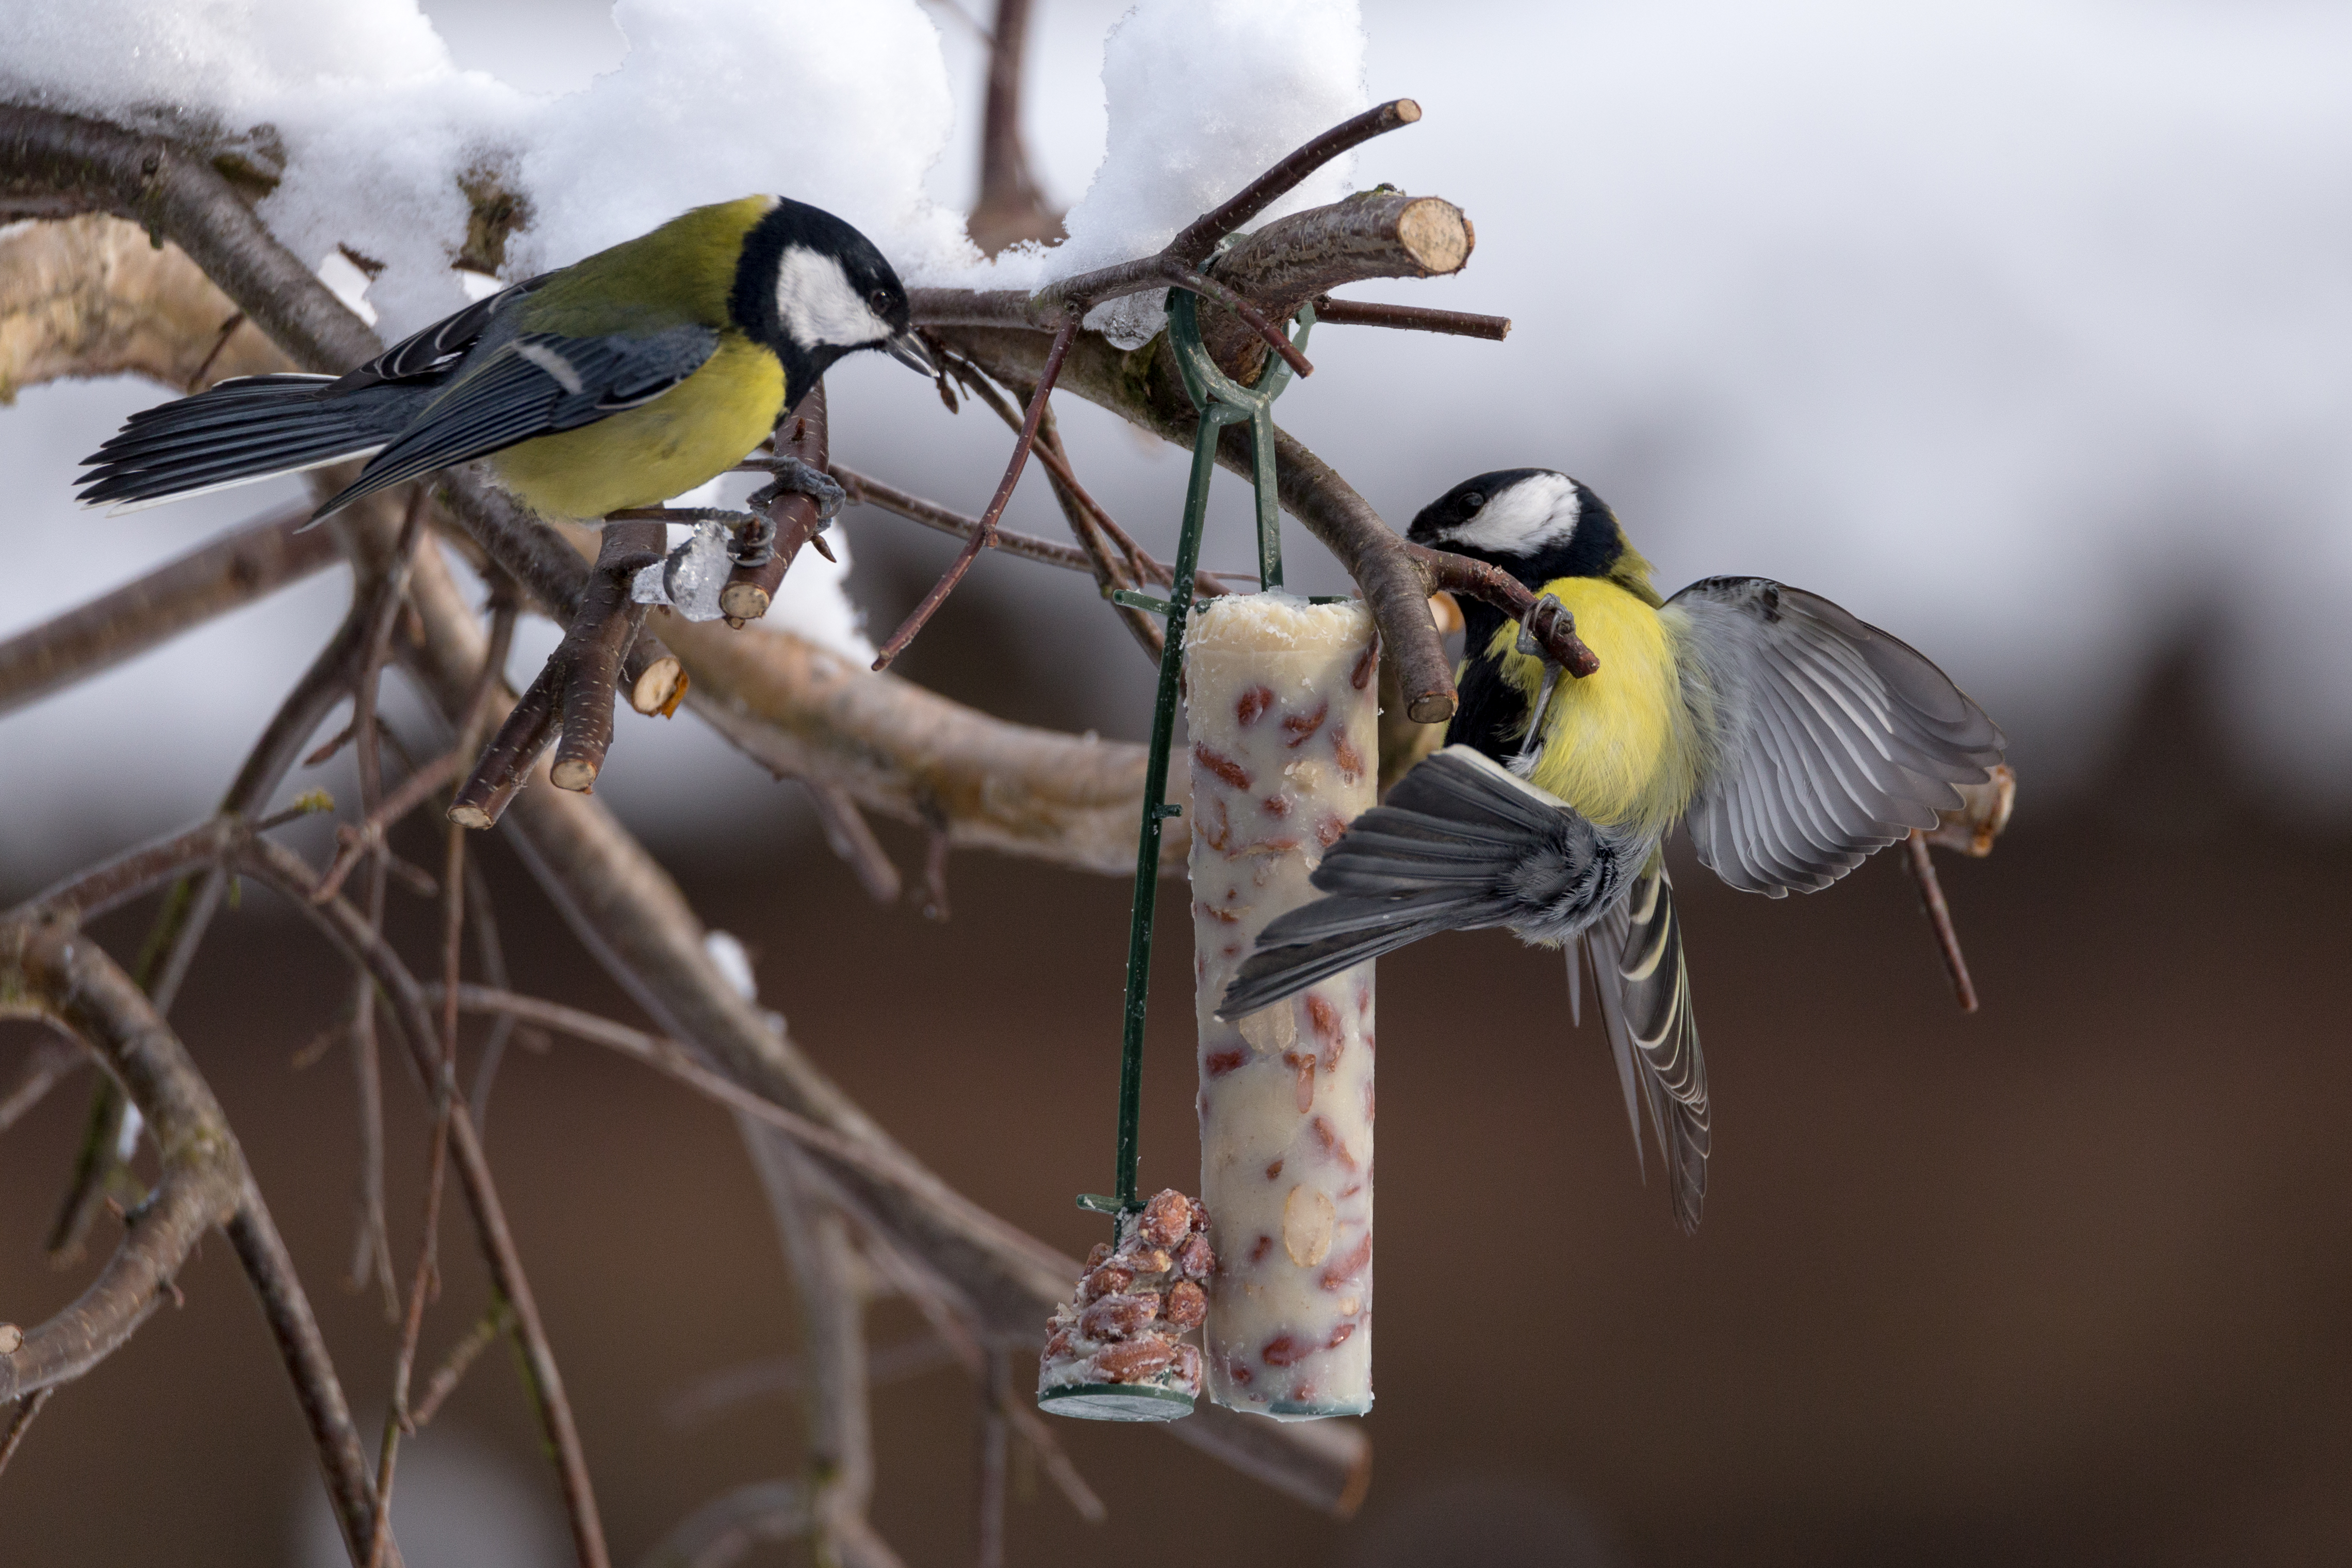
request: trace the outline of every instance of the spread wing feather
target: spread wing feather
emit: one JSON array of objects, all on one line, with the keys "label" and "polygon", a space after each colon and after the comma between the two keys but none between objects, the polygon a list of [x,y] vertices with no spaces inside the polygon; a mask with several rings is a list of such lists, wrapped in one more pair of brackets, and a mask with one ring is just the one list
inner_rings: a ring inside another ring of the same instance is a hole
[{"label": "spread wing feather", "polygon": [[1667,1169],[1675,1216],[1686,1233],[1699,1225],[1712,1132],[1707,1089],[1672,890],[1661,854],[1654,852],[1629,891],[1582,934],[1594,973],[1596,1001],[1615,1057],[1638,1156],[1643,1143],[1635,1102],[1636,1084],[1648,1109]]},{"label": "spread wing feather", "polygon": [[2006,743],[1998,727],[1933,664],[1908,646],[1814,595],[1759,578],[1715,578],[1694,584],[1673,597],[1664,612],[1712,699],[1715,731],[1712,755],[1685,817],[1700,859],[1732,886],[1773,896],[1826,887],[1878,848],[1936,823],[1936,812],[1960,805],[1956,784],[1982,782]]},{"label": "spread wing feather", "polygon": [[1386,803],[1361,814],[1327,853],[1309,880],[1327,896],[1279,916],[1266,927],[1220,1005],[1220,1016],[1234,1017],[1255,1012],[1350,966],[1441,931],[1507,924],[1536,935],[1561,934],[1616,889],[1613,854],[1590,823],[1559,802],[1467,746],[1455,745],[1422,761],[1392,789]]}]

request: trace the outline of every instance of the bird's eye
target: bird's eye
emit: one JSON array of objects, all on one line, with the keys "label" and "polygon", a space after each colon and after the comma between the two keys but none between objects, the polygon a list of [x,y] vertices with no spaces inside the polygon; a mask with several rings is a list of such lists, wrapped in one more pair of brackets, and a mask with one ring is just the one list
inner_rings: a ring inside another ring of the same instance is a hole
[{"label": "bird's eye", "polygon": [[1486,498],[1481,492],[1472,491],[1464,496],[1463,504],[1467,510],[1475,511],[1485,504]]},{"label": "bird's eye", "polygon": [[872,311],[877,316],[887,317],[891,302],[887,290],[877,288],[870,294],[867,301]]}]

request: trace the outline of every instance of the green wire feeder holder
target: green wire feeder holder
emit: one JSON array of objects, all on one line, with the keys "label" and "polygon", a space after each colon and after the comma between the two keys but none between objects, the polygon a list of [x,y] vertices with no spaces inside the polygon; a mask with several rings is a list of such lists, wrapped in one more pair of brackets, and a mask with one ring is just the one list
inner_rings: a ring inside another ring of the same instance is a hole
[{"label": "green wire feeder holder", "polygon": [[[1291,382],[1292,368],[1281,356],[1270,354],[1257,387],[1244,387],[1218,368],[1201,339],[1195,296],[1180,289],[1170,290],[1170,337],[1184,387],[1201,414],[1169,596],[1164,599],[1126,589],[1112,593],[1115,603],[1164,616],[1166,628],[1145,774],[1126,981],[1114,1194],[1081,1194],[1077,1206],[1114,1216],[1117,1233],[1145,1207],[1138,1194],[1138,1135],[1141,1069],[1163,824],[1182,810],[1166,802],[1167,775],[1180,689],[1183,638],[1193,599],[1202,529],[1222,427],[1247,421],[1252,432],[1260,589],[1280,589],[1283,582],[1272,405]],[[1195,1401],[1188,1393],[1145,1384],[1073,1384],[1040,1392],[1039,1405],[1055,1414],[1103,1420],[1167,1421],[1191,1415]],[[1303,348],[1315,319],[1311,305],[1299,309],[1294,343]]]}]

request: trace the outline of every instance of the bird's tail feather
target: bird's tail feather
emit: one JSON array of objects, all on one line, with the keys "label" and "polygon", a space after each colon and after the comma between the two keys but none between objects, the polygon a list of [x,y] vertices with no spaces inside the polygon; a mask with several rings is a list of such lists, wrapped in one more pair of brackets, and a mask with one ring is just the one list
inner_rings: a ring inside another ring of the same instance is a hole
[{"label": "bird's tail feather", "polygon": [[1670,882],[1660,854],[1647,864],[1629,894],[1584,934],[1594,973],[1596,1000],[1615,1057],[1639,1159],[1642,1142],[1633,1091],[1637,1079],[1666,1164],[1676,1217],[1685,1231],[1696,1230],[1702,1209],[1711,1135],[1707,1089]]},{"label": "bird's tail feather", "polygon": [[383,446],[409,420],[418,394],[411,389],[385,387],[329,399],[317,395],[334,377],[275,374],[225,381],[199,395],[138,412],[90,458],[79,499],[86,505],[114,503],[112,510],[125,511],[361,456]]},{"label": "bird's tail feather", "polygon": [[1455,745],[1421,762],[1391,790],[1387,802],[1360,815],[1326,855],[1310,879],[1327,896],[1279,916],[1267,926],[1219,1005],[1220,1016],[1239,1017],[1277,1002],[1346,968],[1443,931],[1501,924],[1520,910],[1512,879],[1536,843],[1561,834],[1564,805],[1469,748]]}]

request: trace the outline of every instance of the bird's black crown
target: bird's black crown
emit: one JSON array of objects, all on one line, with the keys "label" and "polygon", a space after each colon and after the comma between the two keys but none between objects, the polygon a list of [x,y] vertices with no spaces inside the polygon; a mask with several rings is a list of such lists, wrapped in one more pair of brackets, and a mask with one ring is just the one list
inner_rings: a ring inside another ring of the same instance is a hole
[{"label": "bird's black crown", "polygon": [[1525,468],[1492,471],[1461,481],[1422,510],[1407,531],[1412,542],[1486,561],[1508,572],[1532,590],[1560,576],[1606,576],[1626,550],[1622,530],[1611,508],[1582,482],[1551,469]]}]

